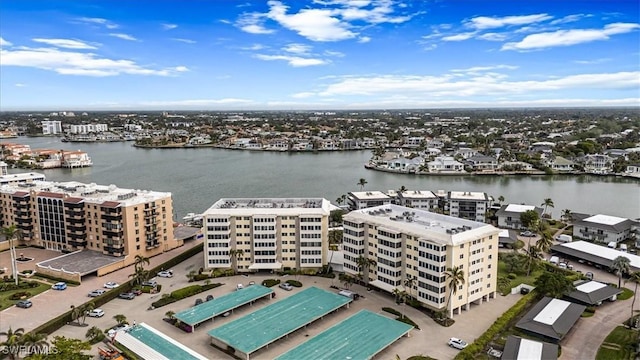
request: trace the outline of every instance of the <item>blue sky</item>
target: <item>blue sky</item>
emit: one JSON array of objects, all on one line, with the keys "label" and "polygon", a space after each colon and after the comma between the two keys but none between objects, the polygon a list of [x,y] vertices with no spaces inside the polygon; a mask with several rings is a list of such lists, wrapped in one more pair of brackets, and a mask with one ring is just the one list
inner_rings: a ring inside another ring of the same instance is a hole
[{"label": "blue sky", "polygon": [[0,4],[0,110],[258,110],[529,107],[564,106],[640,106],[640,10],[637,0],[598,1],[558,0],[497,1],[295,0],[207,0],[103,1],[3,0]]}]

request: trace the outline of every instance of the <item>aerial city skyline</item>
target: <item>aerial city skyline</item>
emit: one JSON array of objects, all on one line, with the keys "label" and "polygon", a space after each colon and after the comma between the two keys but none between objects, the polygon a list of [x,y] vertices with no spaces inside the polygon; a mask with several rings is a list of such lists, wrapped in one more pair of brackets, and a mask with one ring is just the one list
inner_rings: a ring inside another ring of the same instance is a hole
[{"label": "aerial city skyline", "polygon": [[97,1],[90,4],[64,1],[30,2],[5,0],[2,5],[0,111],[33,110],[267,110],[590,106],[636,106],[640,103],[639,28],[638,4],[633,1],[532,2],[414,1],[321,0],[307,1],[227,1],[194,1],[130,2]]}]

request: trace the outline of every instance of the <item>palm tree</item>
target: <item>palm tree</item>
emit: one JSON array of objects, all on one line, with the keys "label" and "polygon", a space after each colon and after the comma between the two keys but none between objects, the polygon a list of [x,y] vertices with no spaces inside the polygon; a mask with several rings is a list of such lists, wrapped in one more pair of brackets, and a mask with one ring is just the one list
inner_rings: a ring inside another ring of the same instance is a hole
[{"label": "palm tree", "polygon": [[403,292],[400,289],[396,288],[394,288],[394,290],[392,292],[395,297],[395,302],[398,304],[400,301],[400,294]]},{"label": "palm tree", "polygon": [[343,204],[343,199],[340,197],[339,196],[336,200],[336,204],[337,202],[338,206],[341,206],[342,202]]},{"label": "palm tree", "polygon": [[500,195],[498,198],[499,205],[501,205],[505,200],[504,196]]},{"label": "palm tree", "polygon": [[361,255],[356,259],[356,263],[358,266],[360,271],[359,272],[367,285],[368,285],[369,281],[369,272],[370,268],[376,265],[376,261],[367,257],[365,257]]},{"label": "palm tree", "polygon": [[80,317],[82,320],[82,324],[85,324],[86,318],[89,312],[95,309],[95,305],[93,302],[89,302],[79,307],[80,311],[80,313],[78,319],[79,324],[80,322]]},{"label": "palm tree", "polygon": [[10,225],[10,226],[2,228],[2,233],[9,242],[10,253],[12,269],[12,274],[14,279],[17,286],[19,281],[17,273],[18,272],[17,267],[14,240],[16,240],[18,236],[20,231],[15,224]]},{"label": "palm tree", "polygon": [[[447,308],[449,308],[451,301],[452,296],[456,294],[458,286],[465,283],[465,278],[464,271],[457,266],[451,268],[446,268],[445,275],[448,281],[447,285],[449,286],[450,290],[450,295],[447,301]],[[453,309],[449,310],[450,318],[453,314]]]},{"label": "palm tree", "polygon": [[241,249],[231,249],[229,252],[233,262],[234,272],[237,273],[238,266],[237,262],[237,258],[240,257],[242,257],[244,255],[244,251]]},{"label": "palm tree", "polygon": [[540,233],[541,237],[537,240],[536,245],[539,250],[543,252],[548,252],[553,243],[553,239],[549,231],[544,230]]},{"label": "palm tree", "polygon": [[168,319],[173,319],[175,314],[175,312],[171,310],[170,310],[166,312],[165,315]]},{"label": "palm tree", "polygon": [[22,342],[24,335],[24,328],[19,328],[14,330],[10,327],[6,332],[0,332],[0,336],[6,337],[5,341],[3,341],[0,345],[1,346],[8,350],[8,352],[10,359],[16,359],[20,350],[19,346]]},{"label": "palm tree", "polygon": [[150,265],[150,259],[141,255],[135,255],[134,266],[137,272],[138,269],[142,269],[144,268],[144,264]]},{"label": "palm tree", "polygon": [[94,326],[87,330],[85,337],[91,341],[91,342],[98,341],[100,340],[98,340],[103,334],[102,330],[96,326]]},{"label": "palm tree", "polygon": [[561,218],[566,222],[571,222],[573,219],[572,211],[569,209],[565,209],[562,211],[562,215]]},{"label": "palm tree", "polygon": [[189,283],[190,282],[194,281],[194,279],[197,274],[198,273],[194,270],[190,270],[188,274],[185,276],[189,279]]},{"label": "palm tree", "polygon": [[628,273],[629,273],[630,269],[630,261],[627,257],[621,256],[617,256],[613,261],[611,268],[616,274],[618,277],[618,288],[622,287],[621,286],[621,279],[623,274]]},{"label": "palm tree", "polygon": [[72,305],[70,306],[71,310],[71,321],[78,321],[78,325],[79,323],[79,319],[81,315],[81,311],[82,311],[81,307],[77,307],[74,305]]},{"label": "palm tree", "polygon": [[553,208],[554,207],[554,203],[552,199],[550,198],[545,198],[543,203],[540,205],[545,207],[544,208],[543,215],[548,213],[547,212],[549,207]]},{"label": "palm tree", "polygon": [[119,325],[123,324],[127,322],[126,316],[122,314],[116,314],[118,315],[114,315],[113,317]]},{"label": "palm tree", "polygon": [[46,339],[47,339],[47,335],[43,333],[30,333],[23,334],[21,341],[22,345],[24,345],[27,349],[28,353],[39,353],[39,351],[34,351],[37,350],[42,349],[48,346],[49,344]]},{"label": "palm tree", "polygon": [[399,188],[398,193],[401,194],[402,194],[407,191],[407,188],[403,185]]},{"label": "palm tree", "polygon": [[409,274],[407,274],[404,282],[404,286],[409,289],[409,294],[412,298],[413,297],[412,294],[413,287],[415,286],[417,279],[417,278]]},{"label": "palm tree", "polygon": [[348,289],[353,284],[354,280],[355,279],[351,276],[346,274],[342,277],[342,281],[346,288]]},{"label": "palm tree", "polygon": [[525,258],[527,269],[527,276],[529,276],[532,269],[536,263],[538,259],[542,257],[540,250],[537,246],[534,246],[528,245],[528,250],[527,248],[526,253],[527,257]]},{"label": "palm tree", "polygon": [[359,187],[360,185],[361,190],[363,190],[365,185],[368,183],[365,178],[360,178],[357,184]]},{"label": "palm tree", "polygon": [[629,326],[632,327],[633,325],[634,308],[636,297],[638,285],[639,282],[640,284],[640,272],[634,272],[630,274],[630,279],[628,280],[634,282],[634,292],[633,299],[631,305],[631,314]]}]

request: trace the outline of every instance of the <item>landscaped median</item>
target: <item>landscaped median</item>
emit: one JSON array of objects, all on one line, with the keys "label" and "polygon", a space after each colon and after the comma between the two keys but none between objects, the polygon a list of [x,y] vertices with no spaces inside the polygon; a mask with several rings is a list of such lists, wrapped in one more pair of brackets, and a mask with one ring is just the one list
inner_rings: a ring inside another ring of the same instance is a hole
[{"label": "landscaped median", "polygon": [[198,294],[203,292],[224,285],[221,283],[213,283],[215,284],[196,285],[192,285],[176,290],[156,301],[152,303],[153,308],[158,308],[194,295]]}]

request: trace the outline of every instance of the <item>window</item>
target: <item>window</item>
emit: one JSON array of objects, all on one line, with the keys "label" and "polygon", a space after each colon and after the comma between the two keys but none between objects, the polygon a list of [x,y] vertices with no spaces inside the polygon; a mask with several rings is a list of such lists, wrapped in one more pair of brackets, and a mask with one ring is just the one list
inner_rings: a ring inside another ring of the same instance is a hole
[{"label": "window", "polygon": [[463,259],[464,258],[464,254],[460,254],[460,259]]}]

